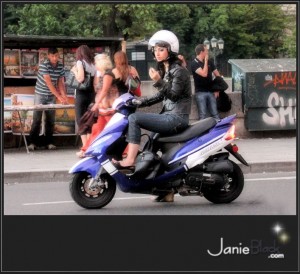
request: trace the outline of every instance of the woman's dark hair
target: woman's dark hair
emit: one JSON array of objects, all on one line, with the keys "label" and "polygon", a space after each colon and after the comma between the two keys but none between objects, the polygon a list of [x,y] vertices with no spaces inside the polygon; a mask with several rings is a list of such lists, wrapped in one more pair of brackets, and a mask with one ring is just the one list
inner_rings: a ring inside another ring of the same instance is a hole
[{"label": "woman's dark hair", "polygon": [[86,45],[82,45],[78,47],[76,51],[76,60],[85,60],[87,63],[92,64],[94,61],[94,57],[93,53],[90,48]]},{"label": "woman's dark hair", "polygon": [[[174,65],[172,64],[177,64],[182,65],[182,61],[178,58],[178,55],[172,52],[169,55],[169,56],[168,60],[167,60],[170,66]],[[156,68],[159,72],[162,78],[164,77],[165,73],[165,68],[163,62],[157,62],[157,64]]]}]

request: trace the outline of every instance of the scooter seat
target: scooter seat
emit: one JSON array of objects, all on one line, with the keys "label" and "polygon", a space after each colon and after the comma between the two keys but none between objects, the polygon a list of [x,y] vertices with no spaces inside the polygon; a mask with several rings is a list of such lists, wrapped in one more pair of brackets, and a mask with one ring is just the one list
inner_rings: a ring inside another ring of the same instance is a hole
[{"label": "scooter seat", "polygon": [[184,142],[189,140],[195,137],[200,135],[209,129],[216,125],[217,121],[213,117],[209,117],[202,120],[196,122],[188,126],[189,127],[182,132],[178,134],[170,136],[164,137],[159,137],[157,141],[160,142],[167,143],[180,142]]}]

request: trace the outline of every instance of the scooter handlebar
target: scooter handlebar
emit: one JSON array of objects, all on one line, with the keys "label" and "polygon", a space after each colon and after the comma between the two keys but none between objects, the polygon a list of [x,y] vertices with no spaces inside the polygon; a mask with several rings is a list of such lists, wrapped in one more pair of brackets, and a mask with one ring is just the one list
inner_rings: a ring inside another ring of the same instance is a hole
[{"label": "scooter handlebar", "polygon": [[142,103],[140,100],[136,99],[133,98],[133,99],[128,100],[126,103],[126,105],[131,106],[136,106],[134,107],[141,105]]},{"label": "scooter handlebar", "polygon": [[132,104],[138,106],[142,104],[142,101],[141,101],[137,99],[132,99]]}]

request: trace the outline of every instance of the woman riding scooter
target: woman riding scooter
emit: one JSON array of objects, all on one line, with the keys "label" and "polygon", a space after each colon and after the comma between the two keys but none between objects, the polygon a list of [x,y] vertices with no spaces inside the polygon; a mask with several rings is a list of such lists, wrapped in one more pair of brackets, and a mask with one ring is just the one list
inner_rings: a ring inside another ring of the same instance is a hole
[{"label": "woman riding scooter", "polygon": [[[168,135],[175,134],[182,131],[188,127],[189,121],[189,116],[191,108],[191,88],[189,71],[181,65],[181,61],[178,57],[179,47],[179,42],[175,34],[167,30],[160,30],[153,35],[149,41],[153,54],[157,62],[157,69],[149,68],[149,77],[155,82],[153,86],[158,90],[157,94],[150,98],[142,98],[140,107],[150,106],[163,101],[163,109],[159,114],[153,113],[147,113],[137,112],[130,115],[128,119],[129,123],[127,136],[128,148],[127,157],[121,161],[114,161],[115,166],[120,170],[125,169],[134,170],[135,160],[138,153],[141,139],[141,128],[164,135]],[[154,201],[161,202],[174,202],[174,191],[159,195]]]}]

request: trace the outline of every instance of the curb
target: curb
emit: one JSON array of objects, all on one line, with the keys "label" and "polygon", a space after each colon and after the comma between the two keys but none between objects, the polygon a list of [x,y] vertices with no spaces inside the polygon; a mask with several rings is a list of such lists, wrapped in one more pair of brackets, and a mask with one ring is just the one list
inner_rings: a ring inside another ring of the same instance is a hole
[{"label": "curb", "polygon": [[268,173],[287,172],[292,172],[296,171],[296,162],[294,161],[287,161],[283,162],[258,162],[254,163],[248,162],[249,166],[248,167],[240,163],[238,163],[244,174],[253,173]]},{"label": "curb", "polygon": [[63,182],[70,181],[72,177],[72,174],[68,174],[68,170],[53,170],[51,171],[41,170],[39,171],[15,172],[15,171],[4,173],[4,183],[7,184],[31,183],[52,182]]},{"label": "curb", "polygon": [[[38,171],[26,171],[28,172],[20,171],[13,171],[4,173],[4,183],[7,184],[30,183],[53,182],[63,182],[70,181],[73,175],[68,173],[68,170],[40,170]],[[253,163],[249,163],[248,167],[240,163],[238,163],[244,174],[255,173],[264,173],[287,172],[291,172],[296,171],[296,161],[290,161],[288,162],[269,162]]]}]

